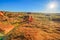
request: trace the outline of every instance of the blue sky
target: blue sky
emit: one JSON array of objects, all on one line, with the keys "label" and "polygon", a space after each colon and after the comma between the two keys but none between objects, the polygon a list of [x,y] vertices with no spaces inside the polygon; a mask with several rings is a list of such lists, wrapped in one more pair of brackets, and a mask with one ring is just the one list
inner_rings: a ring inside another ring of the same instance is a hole
[{"label": "blue sky", "polygon": [[[14,11],[14,12],[60,12],[60,0],[0,0],[0,10],[3,10],[3,11]],[[49,6],[48,5],[49,3],[56,2],[58,4],[58,7],[57,8],[54,8],[54,11],[52,7],[51,10],[48,8]],[[47,9],[48,9],[48,10]],[[52,11],[51,11],[52,10]]]}]

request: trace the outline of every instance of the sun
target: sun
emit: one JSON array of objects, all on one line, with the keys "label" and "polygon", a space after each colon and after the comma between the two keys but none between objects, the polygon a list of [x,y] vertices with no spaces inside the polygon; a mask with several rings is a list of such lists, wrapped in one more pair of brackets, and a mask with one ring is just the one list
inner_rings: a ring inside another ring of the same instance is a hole
[{"label": "sun", "polygon": [[49,4],[48,5],[48,9],[56,9],[57,7],[57,3],[53,2]]},{"label": "sun", "polygon": [[52,12],[50,13],[55,12],[56,12],[56,11],[58,7],[58,3],[56,2],[50,2],[46,5],[46,9],[45,12]]},{"label": "sun", "polygon": [[50,4],[49,7],[50,8],[52,9],[56,8],[56,4]]}]

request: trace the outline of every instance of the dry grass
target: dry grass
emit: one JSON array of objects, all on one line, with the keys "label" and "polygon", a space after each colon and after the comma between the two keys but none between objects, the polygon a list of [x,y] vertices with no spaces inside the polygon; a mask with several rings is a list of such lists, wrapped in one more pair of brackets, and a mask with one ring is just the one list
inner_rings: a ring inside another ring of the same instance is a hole
[{"label": "dry grass", "polygon": [[[45,20],[45,18],[43,18],[43,17],[45,17],[44,15],[41,16],[41,15],[38,16],[37,14],[35,15],[35,14],[31,14],[33,16],[33,21],[29,23],[26,22],[21,22],[22,21],[22,18],[19,19],[18,16],[15,14],[16,15],[16,18],[15,17],[12,17],[12,19],[9,18],[10,20],[9,21],[11,21],[13,23],[12,25],[8,25],[8,24],[6,24],[4,25],[4,24],[0,23],[0,28],[7,31],[6,32],[9,31],[10,29],[14,28],[15,25],[16,28],[14,30],[12,30],[12,32],[8,36],[7,40],[60,40],[60,23],[57,23],[49,20]],[[24,14],[22,14],[24,16]],[[41,19],[40,17],[42,17]],[[14,25],[13,27],[12,25]],[[12,15],[14,16],[13,14]],[[13,22],[13,21],[15,21]],[[18,14],[19,15],[19,14]],[[39,17],[39,18],[38,17]],[[43,19],[42,18],[43,18]],[[15,19],[16,19],[16,20]],[[18,26],[18,27],[17,27]]]}]

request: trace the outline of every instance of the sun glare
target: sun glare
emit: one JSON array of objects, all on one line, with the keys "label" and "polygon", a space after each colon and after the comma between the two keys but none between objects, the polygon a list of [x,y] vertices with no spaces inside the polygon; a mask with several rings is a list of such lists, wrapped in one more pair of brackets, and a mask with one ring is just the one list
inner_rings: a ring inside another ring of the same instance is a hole
[{"label": "sun glare", "polygon": [[47,4],[45,12],[56,12],[56,11],[58,7],[58,3],[55,1],[56,2],[51,2]]},{"label": "sun glare", "polygon": [[56,8],[56,4],[51,4],[50,3],[49,8],[54,9],[52,8]]},{"label": "sun glare", "polygon": [[56,2],[52,2],[47,5],[47,9],[56,9],[58,5],[57,4]]}]

